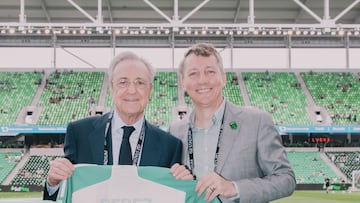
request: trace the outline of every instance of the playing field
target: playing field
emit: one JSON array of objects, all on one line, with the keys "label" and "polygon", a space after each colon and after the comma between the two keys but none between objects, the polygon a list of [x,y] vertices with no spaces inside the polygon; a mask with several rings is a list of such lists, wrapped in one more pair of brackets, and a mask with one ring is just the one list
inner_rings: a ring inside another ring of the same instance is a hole
[{"label": "playing field", "polygon": [[[344,203],[353,202],[360,203],[360,192],[353,192],[351,193],[339,191],[334,192],[330,192],[327,194],[323,191],[295,191],[293,195],[289,197],[274,201],[270,203]],[[14,193],[16,192],[10,193],[0,192],[0,203],[41,203],[41,193],[32,193],[24,192]]]},{"label": "playing field", "polygon": [[355,202],[359,203],[360,201],[360,192],[352,192],[350,193],[341,191],[329,192],[327,195],[325,191],[295,191],[293,195],[289,197],[274,201],[270,202],[273,203],[340,203]]}]

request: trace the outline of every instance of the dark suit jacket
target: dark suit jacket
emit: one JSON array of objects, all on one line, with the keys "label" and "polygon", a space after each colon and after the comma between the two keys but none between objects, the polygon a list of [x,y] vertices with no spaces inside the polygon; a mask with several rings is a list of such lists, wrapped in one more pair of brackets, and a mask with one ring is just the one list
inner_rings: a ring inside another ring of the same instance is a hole
[{"label": "dark suit jacket", "polygon": [[[274,126],[271,116],[267,113],[252,107],[239,107],[226,100],[226,105],[224,119],[224,127],[220,143],[220,148],[218,162],[217,173],[236,184],[239,190],[240,200],[241,203],[264,203],[276,199],[290,195],[294,191],[296,184],[294,173],[287,158],[286,151],[282,144],[281,138]],[[188,139],[189,117],[171,125],[169,131],[175,136],[179,138],[183,141],[183,163],[188,164]],[[222,203],[229,203],[233,201],[227,199],[221,198]]]},{"label": "dark suit jacket", "polygon": [[[104,151],[105,127],[110,113],[104,114],[106,115],[95,117],[91,117],[72,122],[68,124],[64,145],[64,150],[65,158],[69,159],[74,164],[78,164],[82,163],[103,165],[104,159]],[[181,141],[170,134],[145,121],[145,136],[139,166],[149,166],[170,167],[176,163],[181,163],[182,145]],[[44,191],[44,195],[43,199],[50,200],[56,200],[57,192],[50,197],[45,186]],[[111,138],[111,129],[109,135]]]}]

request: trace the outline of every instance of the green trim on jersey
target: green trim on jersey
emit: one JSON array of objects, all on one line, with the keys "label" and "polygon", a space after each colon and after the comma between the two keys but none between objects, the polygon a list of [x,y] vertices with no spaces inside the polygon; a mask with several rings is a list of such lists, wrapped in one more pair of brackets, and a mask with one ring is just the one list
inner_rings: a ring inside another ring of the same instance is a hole
[{"label": "green trim on jersey", "polygon": [[[193,180],[176,180],[172,175],[169,168],[146,166],[134,167],[136,166],[111,166],[80,164],[75,166],[76,167],[71,178],[67,179],[60,188],[58,195],[57,202],[62,203],[78,203],[74,202],[77,198],[87,196],[86,198],[91,198],[91,202],[107,202],[107,200],[123,201],[112,197],[108,197],[109,193],[104,192],[103,190],[114,190],[115,193],[120,193],[122,192],[127,189],[134,195],[138,194],[139,197],[149,197],[143,194],[148,194],[150,190],[141,190],[141,188],[151,185],[152,182],[157,193],[162,192],[166,195],[181,195],[179,196],[168,196],[165,198],[172,198],[185,199],[185,203],[209,203],[204,198],[205,193],[200,196],[197,195],[195,188],[197,181]],[[115,198],[121,198],[127,195],[127,194],[123,196],[110,192],[110,196],[115,196]],[[150,202],[155,203],[151,197],[141,202]],[[219,199],[215,198],[211,203],[220,203]],[[115,190],[122,187],[123,187],[121,192],[116,192],[121,190]],[[160,185],[162,189],[158,190]],[[120,182],[123,178],[124,182]],[[96,200],[92,197],[96,197]],[[124,173],[119,173],[119,171]]]}]

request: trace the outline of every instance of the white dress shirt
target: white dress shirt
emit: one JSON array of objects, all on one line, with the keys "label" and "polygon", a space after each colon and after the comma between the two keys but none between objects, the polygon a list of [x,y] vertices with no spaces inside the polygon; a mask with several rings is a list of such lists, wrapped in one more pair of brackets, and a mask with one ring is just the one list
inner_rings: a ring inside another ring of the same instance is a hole
[{"label": "white dress shirt", "polygon": [[[111,131],[112,129],[112,149],[113,161],[113,165],[118,165],[118,161],[123,134],[123,130],[122,127],[125,126],[133,126],[135,129],[132,133],[129,139],[130,145],[131,145],[132,157],[134,157],[135,151],[140,135],[144,120],[144,117],[143,117],[134,123],[130,125],[125,124],[119,116],[115,110],[111,125],[112,126]],[[140,150],[140,154],[137,165],[138,165],[141,158],[141,152]],[[141,148],[142,150],[142,145]]]}]

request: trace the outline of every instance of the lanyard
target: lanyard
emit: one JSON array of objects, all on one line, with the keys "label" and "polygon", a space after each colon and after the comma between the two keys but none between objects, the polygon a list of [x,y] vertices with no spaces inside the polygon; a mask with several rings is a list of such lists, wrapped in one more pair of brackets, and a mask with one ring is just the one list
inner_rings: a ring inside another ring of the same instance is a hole
[{"label": "lanyard", "polygon": [[[132,165],[138,165],[138,163],[141,151],[142,151],[144,138],[145,134],[145,120],[144,120],[140,133],[140,134],[135,150],[133,161]],[[107,142],[107,137],[108,135],[110,130],[110,126],[114,111],[113,113],[110,113],[108,120],[106,124],[105,130],[104,149],[104,165],[108,165],[109,153],[109,148]]]},{"label": "lanyard", "polygon": [[140,156],[140,152],[142,151],[143,146],[143,142],[145,134],[145,121],[144,119],[140,134],[137,145],[136,144],[135,154],[134,152],[133,164],[131,165],[138,165],[138,161]]},{"label": "lanyard", "polygon": [[[193,172],[195,166],[194,159],[194,154],[193,149],[194,151],[193,144],[193,135],[191,127],[189,125],[188,132],[188,149],[189,157],[190,171]],[[220,143],[220,139],[222,135],[224,121],[225,109],[224,110],[224,111],[221,123],[217,144],[214,161],[214,171],[218,170],[217,169],[218,159],[219,155]]]},{"label": "lanyard", "polygon": [[104,135],[104,157],[103,161],[104,165],[108,165],[109,153],[109,149],[107,141],[110,127],[111,122],[114,112],[115,111],[113,111],[109,113],[109,116],[106,123]]}]

